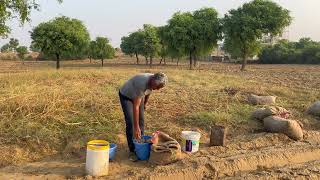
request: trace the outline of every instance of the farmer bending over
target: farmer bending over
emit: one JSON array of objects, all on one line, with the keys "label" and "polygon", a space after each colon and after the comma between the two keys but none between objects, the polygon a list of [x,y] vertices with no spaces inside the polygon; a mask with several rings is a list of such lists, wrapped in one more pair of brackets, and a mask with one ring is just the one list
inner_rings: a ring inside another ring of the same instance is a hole
[{"label": "farmer bending over", "polygon": [[167,81],[167,76],[163,73],[149,74],[151,73],[145,73],[134,76],[130,79],[120,88],[119,95],[121,104],[125,119],[126,125],[126,133],[128,145],[130,151],[129,156],[130,161],[137,161],[138,159],[134,151],[135,150],[133,142],[133,138],[134,139],[140,140],[144,133],[144,111],[146,108],[147,103],[152,90],[158,90],[162,88],[166,85]]}]

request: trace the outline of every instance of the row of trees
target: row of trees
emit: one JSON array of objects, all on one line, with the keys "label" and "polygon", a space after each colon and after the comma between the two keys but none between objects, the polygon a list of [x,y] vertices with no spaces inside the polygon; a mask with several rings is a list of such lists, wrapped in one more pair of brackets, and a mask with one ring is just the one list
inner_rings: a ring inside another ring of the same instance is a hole
[{"label": "row of trees", "polygon": [[[39,52],[46,57],[56,57],[56,65],[57,69],[60,68],[60,60],[63,58],[86,57],[101,59],[102,65],[104,59],[113,57],[115,53],[115,49],[110,44],[108,39],[103,37],[97,37],[96,40],[90,41],[90,37],[88,31],[81,21],[62,16],[48,22],[42,23],[33,29],[31,33],[32,43],[30,47],[30,50]],[[28,21],[30,21],[30,15],[32,10],[39,10],[39,5],[37,0],[6,0],[0,2],[0,37],[7,37],[11,30],[7,24],[8,20],[17,19],[23,24]],[[24,46],[18,47],[20,43],[15,39],[11,39],[9,43],[0,48],[2,52],[11,51],[17,52],[20,58],[24,57],[28,52],[28,48]],[[62,0],[56,0],[61,4]]]},{"label": "row of trees", "polygon": [[143,55],[146,59],[146,64],[148,64],[148,57],[150,61],[151,66],[153,62],[153,58],[158,55],[158,52],[161,47],[160,44],[160,40],[157,33],[158,33],[158,29],[155,27],[151,25],[147,24],[145,24],[143,28],[144,29],[138,30],[138,31],[131,34],[127,37],[124,37],[120,40],[122,40],[120,47],[123,52],[130,55],[135,55],[135,56],[137,60],[137,64],[139,64],[139,55]]},{"label": "row of trees", "polygon": [[212,8],[204,8],[192,13],[188,12],[184,13],[179,12],[174,14],[172,18],[169,20],[168,25],[157,27],[147,24],[141,29],[132,33],[128,36],[122,38],[121,46],[120,46],[123,52],[129,55],[135,55],[138,63],[139,63],[139,59],[138,55],[144,56],[149,62],[151,66],[152,64],[153,57],[160,56],[162,61],[166,62],[166,57],[176,58],[179,59],[185,56],[189,56],[190,62],[190,68],[196,65],[197,57],[210,53],[217,44],[217,42],[221,37],[221,29],[220,22],[218,18],[218,13]]},{"label": "row of trees", "polygon": [[60,60],[63,58],[68,58],[77,56],[79,57],[84,56],[96,59],[100,59],[103,65],[104,59],[113,58],[115,53],[115,49],[109,44],[109,39],[102,37],[97,37],[95,41],[90,41],[90,37],[87,29],[81,21],[76,19],[72,19],[64,16],[58,17],[51,21],[42,23],[33,29],[31,33],[32,45],[31,45],[34,49],[38,49],[43,54],[50,57],[55,57],[56,61],[56,68],[59,69],[60,67]]},{"label": "row of trees", "polygon": [[276,44],[272,46],[268,46],[264,47],[259,55],[259,60],[261,63],[268,64],[320,64],[320,42],[317,42],[313,41],[309,38],[303,38],[296,42],[290,42],[287,40],[282,40],[280,41]]},{"label": "row of trees", "polygon": [[212,8],[203,8],[192,13],[188,12],[183,13],[179,12],[175,13],[165,26],[157,27],[146,25],[141,29],[122,38],[121,48],[123,52],[129,55],[135,55],[137,59],[137,63],[139,63],[138,54],[150,59],[150,64],[152,64],[152,58],[159,55],[163,60],[166,57],[180,58],[185,56],[189,56],[190,68],[196,66],[198,57],[210,54],[217,45],[217,41],[224,41],[224,50],[233,56],[242,58],[243,62],[241,69],[244,71],[248,58],[258,54],[261,49],[261,40],[263,36],[269,36],[274,37],[279,35],[283,32],[284,28],[290,25],[292,19],[289,14],[289,11],[283,8],[274,2],[267,0],[254,0],[236,9],[231,10],[222,18],[218,18],[218,14],[216,10]]},{"label": "row of trees", "polygon": [[[261,49],[261,37],[266,36],[274,37],[281,34],[285,27],[291,23],[291,18],[288,11],[277,4],[269,0],[254,0],[236,9],[231,10],[222,18],[218,18],[218,14],[216,10],[212,8],[206,8],[193,12],[175,13],[166,26],[156,27],[147,24],[142,29],[137,31],[122,39],[121,47],[125,53],[136,56],[139,63],[138,55],[144,56],[150,60],[150,65],[155,56],[161,56],[163,61],[167,57],[180,58],[184,56],[188,56],[190,60],[190,68],[196,65],[198,57],[210,53],[217,44],[218,41],[223,41],[225,50],[235,57],[241,57],[243,60],[242,70],[245,69],[247,58],[258,54]],[[42,23],[32,31],[33,47],[38,49],[43,53],[55,56],[57,60],[57,68],[59,68],[60,58],[75,53],[80,53],[89,54],[90,40],[86,29],[80,21],[64,17],[60,17],[46,23]],[[29,20],[31,10],[39,8],[36,0],[8,0],[0,2],[0,36],[5,36],[10,32],[10,28],[5,23],[12,18],[18,18],[22,24]],[[70,27],[66,25],[70,23]],[[104,53],[105,55],[111,53]],[[57,1],[62,2],[62,0]]]},{"label": "row of trees", "polygon": [[[73,59],[78,58],[89,57],[91,63],[91,59],[100,59],[103,67],[104,63],[104,59],[108,59],[113,58],[115,53],[115,49],[111,46],[108,39],[104,37],[98,37],[94,40],[90,41],[90,37],[87,29],[80,20],[70,18],[63,16],[50,21],[46,22],[40,24],[32,30],[31,34],[32,42],[30,49],[40,53],[42,57],[48,58],[52,59],[52,58],[56,59],[56,68],[59,69],[60,67],[60,59]],[[26,54],[28,54],[28,48],[24,46],[19,46],[19,42],[17,39],[11,38],[10,41],[1,48],[1,52],[16,52],[20,59],[24,60]]]}]

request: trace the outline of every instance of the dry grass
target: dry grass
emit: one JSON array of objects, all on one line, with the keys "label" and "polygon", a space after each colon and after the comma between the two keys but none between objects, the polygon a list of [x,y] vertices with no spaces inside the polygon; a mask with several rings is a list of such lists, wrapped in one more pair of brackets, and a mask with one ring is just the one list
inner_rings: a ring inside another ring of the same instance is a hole
[{"label": "dry grass", "polygon": [[[66,68],[57,71],[47,66],[55,64],[42,63],[26,64],[25,66],[17,65],[17,73],[11,73],[14,69],[5,73],[0,74],[0,128],[1,146],[5,148],[12,147],[24,149],[27,155],[23,160],[37,159],[47,155],[62,152],[71,144],[78,143],[79,147],[83,147],[88,139],[101,138],[111,141],[117,141],[117,134],[124,134],[124,122],[118,99],[118,89],[129,77],[137,73],[149,71],[153,72],[162,71],[169,75],[169,85],[164,89],[153,94],[150,100],[149,108],[146,114],[146,127],[147,133],[157,130],[162,130],[178,138],[181,130],[196,127],[200,128],[205,134],[210,126],[216,124],[223,124],[231,127],[231,135],[236,135],[240,133],[249,133],[262,127],[250,119],[250,113],[255,107],[247,104],[245,96],[249,93],[279,96],[278,104],[292,111],[295,118],[301,120],[308,129],[319,128],[318,121],[304,114],[306,107],[315,100],[320,99],[320,93],[317,88],[320,82],[320,66],[252,66],[248,72],[239,72],[235,65],[207,64],[194,71],[186,70],[186,64],[178,68],[172,65],[155,67],[151,69],[145,66],[136,66],[124,60],[116,63],[110,62],[106,68],[98,68],[99,61],[92,64],[88,68],[84,68],[88,61],[70,62],[64,62]],[[9,155],[4,155],[5,164],[16,162],[19,157],[13,158],[13,153],[22,154],[17,149]]]}]

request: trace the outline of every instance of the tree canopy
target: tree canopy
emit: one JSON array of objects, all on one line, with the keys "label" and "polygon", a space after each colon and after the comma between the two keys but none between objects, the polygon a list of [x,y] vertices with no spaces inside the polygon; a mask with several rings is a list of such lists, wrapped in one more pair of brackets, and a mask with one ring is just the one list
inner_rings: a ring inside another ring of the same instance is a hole
[{"label": "tree canopy", "polygon": [[143,48],[142,53],[145,57],[149,57],[150,59],[150,66],[151,66],[153,62],[153,58],[157,56],[160,48],[160,40],[157,33],[157,29],[156,27],[149,24],[145,24],[143,28]]},{"label": "tree canopy", "polygon": [[9,42],[1,47],[1,52],[3,52],[16,51],[16,50],[19,45],[19,43],[18,39],[12,38],[10,38]]},{"label": "tree canopy", "polygon": [[25,55],[28,54],[28,48],[25,46],[20,46],[16,49],[18,57],[23,60],[25,59]]},{"label": "tree canopy", "polygon": [[121,42],[121,43],[120,47],[125,54],[130,55],[134,55],[136,56],[137,64],[139,64],[139,54],[142,55],[144,46],[143,41],[144,35],[142,31],[140,30],[137,31],[132,33],[128,36],[122,37]]},{"label": "tree canopy", "polygon": [[[38,10],[39,8],[39,4],[35,1],[37,0],[1,0],[0,3],[0,36],[5,37],[10,31],[11,30],[9,26],[5,23],[9,20],[16,18],[22,23],[20,24],[24,24],[25,22],[30,20],[30,14],[32,9]],[[58,2],[62,2],[62,0],[58,0]]]},{"label": "tree canopy", "polygon": [[10,50],[10,45],[8,44],[3,45],[1,48],[1,52],[3,53],[11,51]]},{"label": "tree canopy", "polygon": [[224,46],[226,50],[234,56],[243,58],[242,70],[244,70],[247,62],[247,57],[255,55],[260,51],[260,44],[259,40],[262,39],[263,35],[268,35],[275,36],[279,35],[283,32],[284,28],[290,25],[292,19],[289,14],[289,11],[283,8],[277,4],[271,1],[267,0],[254,0],[248,3],[246,3],[237,9],[230,10],[225,16],[223,20]]},{"label": "tree canopy", "polygon": [[69,17],[61,16],[63,17],[58,17],[48,22],[42,23],[35,27],[31,33],[32,43],[35,48],[39,48],[43,54],[50,56],[55,55],[57,63],[56,68],[59,69],[60,67],[60,60],[63,56],[67,56],[68,54],[77,52],[78,53],[84,52],[88,48],[90,40],[89,34],[86,28],[80,20],[67,18]]},{"label": "tree canopy", "polygon": [[218,40],[222,39],[221,32],[221,27],[220,22],[218,18],[218,14],[216,10],[212,8],[204,8],[199,10],[192,13],[188,12],[184,13],[179,12],[174,14],[168,23],[166,34],[169,52],[176,51],[180,55],[181,53],[185,54],[189,56],[190,64],[190,68],[196,65],[197,56],[203,55],[208,53],[212,51],[217,45]]},{"label": "tree canopy", "polygon": [[92,54],[94,59],[100,59],[102,64],[102,68],[104,65],[104,59],[110,59],[114,57],[115,53],[115,49],[109,44],[109,40],[107,38],[101,37],[97,37],[95,41],[92,41],[90,45],[92,49]]}]

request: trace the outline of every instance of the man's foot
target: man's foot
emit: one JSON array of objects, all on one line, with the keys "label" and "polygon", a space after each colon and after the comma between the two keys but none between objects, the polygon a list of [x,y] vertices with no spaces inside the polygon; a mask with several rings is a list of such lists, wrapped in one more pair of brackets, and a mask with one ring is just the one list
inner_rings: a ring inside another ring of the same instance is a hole
[{"label": "man's foot", "polygon": [[138,160],[138,158],[134,152],[130,152],[129,155],[129,160],[133,162],[137,162]]}]

